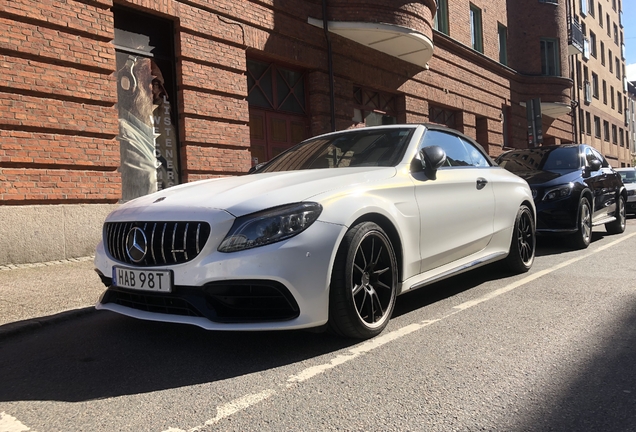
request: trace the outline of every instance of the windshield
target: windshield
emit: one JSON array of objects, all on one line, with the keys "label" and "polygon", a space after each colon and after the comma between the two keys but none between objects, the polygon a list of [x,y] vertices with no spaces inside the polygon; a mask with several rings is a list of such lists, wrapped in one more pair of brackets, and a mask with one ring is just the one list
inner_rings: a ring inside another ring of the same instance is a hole
[{"label": "windshield", "polygon": [[622,178],[622,180],[624,184],[631,183],[636,183],[636,170],[631,170],[629,171],[619,171],[620,174]]},{"label": "windshield", "polygon": [[323,137],[307,140],[288,150],[255,171],[259,173],[268,172],[331,168],[360,167],[364,166],[379,167],[395,166],[402,158],[415,128],[391,128],[389,129],[378,129],[350,131]]},{"label": "windshield", "polygon": [[523,172],[541,170],[547,171],[564,170],[572,170],[581,168],[581,160],[578,147],[562,147],[560,148],[549,148],[527,149],[516,151],[512,151],[501,155],[497,160],[498,164],[512,172]]}]

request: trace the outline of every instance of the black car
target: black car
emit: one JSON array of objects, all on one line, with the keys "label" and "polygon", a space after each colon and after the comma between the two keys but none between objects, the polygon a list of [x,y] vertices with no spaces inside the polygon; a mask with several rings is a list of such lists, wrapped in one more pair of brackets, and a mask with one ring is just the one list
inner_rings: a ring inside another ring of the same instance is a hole
[{"label": "black car", "polygon": [[537,219],[536,228],[537,234],[569,235],[577,248],[585,248],[590,244],[592,227],[603,224],[609,234],[617,234],[625,231],[625,207],[627,193],[620,176],[597,150],[587,145],[568,144],[564,145],[512,150],[502,154],[496,160],[499,165],[525,179],[531,187],[537,211]]}]

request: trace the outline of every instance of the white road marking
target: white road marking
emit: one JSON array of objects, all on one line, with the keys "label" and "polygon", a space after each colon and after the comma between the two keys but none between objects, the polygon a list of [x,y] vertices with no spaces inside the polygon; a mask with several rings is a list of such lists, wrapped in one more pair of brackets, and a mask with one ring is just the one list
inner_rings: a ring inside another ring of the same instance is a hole
[{"label": "white road marking", "polygon": [[[535,273],[476,299],[468,301],[453,307],[455,310],[436,320],[427,320],[417,323],[411,324],[399,329],[379,336],[365,342],[349,350],[347,354],[340,354],[326,363],[306,368],[299,373],[291,376],[287,380],[286,388],[289,388],[306,381],[326,371],[341,365],[384,345],[456,314],[462,311],[495,298],[499,296],[555,271],[614,246],[636,235],[636,233],[632,233],[578,257],[569,260],[544,270]],[[258,403],[276,394],[276,390],[270,389],[259,393],[247,395],[217,407],[217,414],[215,418],[206,421],[204,425],[189,429],[188,432],[196,432],[221,420]],[[162,432],[187,432],[180,429],[170,428]],[[26,431],[30,429],[15,429],[7,432],[18,432]],[[5,432],[1,428],[0,432]]]},{"label": "white road marking", "polygon": [[520,280],[509,285],[489,293],[481,297],[461,304],[454,307],[454,309],[464,310],[504,294],[541,277],[579,261],[611,247],[636,235],[636,233],[632,233],[601,247],[600,247],[581,256],[574,258],[552,267],[532,274]]},{"label": "white road marking", "polygon": [[0,412],[0,432],[26,432],[28,431],[35,432],[15,418],[8,414],[4,412]]}]

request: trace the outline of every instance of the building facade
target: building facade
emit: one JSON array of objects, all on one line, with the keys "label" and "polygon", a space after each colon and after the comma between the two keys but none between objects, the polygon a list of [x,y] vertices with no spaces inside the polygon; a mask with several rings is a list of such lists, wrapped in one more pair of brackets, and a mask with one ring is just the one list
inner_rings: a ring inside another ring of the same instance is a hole
[{"label": "building facade", "polygon": [[[627,147],[580,133],[575,121],[580,111],[571,109],[581,93],[578,69],[600,57],[574,61],[569,39],[572,12],[585,23],[592,17],[575,12],[576,5],[556,1],[480,0],[368,0],[362,3],[343,0],[188,0],[6,0],[0,4],[3,81],[0,93],[0,265],[44,261],[90,255],[101,235],[101,224],[106,214],[121,202],[168,187],[205,178],[245,174],[253,165],[267,160],[305,138],[333,130],[403,122],[440,122],[477,139],[493,157],[508,148],[528,147],[527,101],[540,98],[543,145],[578,141],[591,142],[615,162],[626,161]],[[605,119],[625,136],[624,115],[602,104],[578,105],[591,115]],[[599,76],[618,105],[619,81],[609,69]],[[600,0],[612,23],[619,23],[620,0],[614,10],[608,0]],[[597,17],[585,29],[601,35]],[[621,58],[621,51],[612,44],[612,59]]]},{"label": "building facade", "polygon": [[628,106],[625,113],[628,135],[627,143],[631,153],[631,166],[636,166],[636,95],[636,81],[628,82]]},{"label": "building facade", "polygon": [[573,99],[578,107],[575,120],[577,141],[592,145],[602,153],[614,167],[631,166],[631,152],[628,138],[627,105],[628,101],[627,82],[625,70],[625,48],[622,18],[622,0],[569,0],[570,22],[574,28],[578,27],[584,38],[584,50],[574,56],[572,78],[574,82]]}]

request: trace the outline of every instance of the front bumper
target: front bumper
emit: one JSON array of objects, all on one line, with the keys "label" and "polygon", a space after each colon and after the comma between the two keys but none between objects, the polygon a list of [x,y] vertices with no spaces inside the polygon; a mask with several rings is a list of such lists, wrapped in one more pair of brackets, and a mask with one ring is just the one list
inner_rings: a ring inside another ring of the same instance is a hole
[{"label": "front bumper", "polygon": [[325,324],[328,319],[328,304],[331,269],[337,247],[346,230],[344,226],[316,221],[313,225],[299,235],[284,241],[239,252],[223,253],[217,251],[219,240],[212,237],[194,260],[182,264],[156,267],[163,270],[172,270],[174,278],[174,290],[170,293],[160,293],[125,289],[111,286],[111,277],[113,265],[132,267],[114,260],[106,251],[102,242],[97,248],[95,260],[96,269],[102,274],[102,279],[108,287],[96,307],[140,319],[196,325],[209,330],[272,330],[309,328]]},{"label": "front bumper", "polygon": [[564,199],[551,202],[535,202],[537,210],[537,218],[536,229],[537,233],[545,234],[550,233],[565,233],[576,232],[578,221],[578,200],[571,196]]}]

